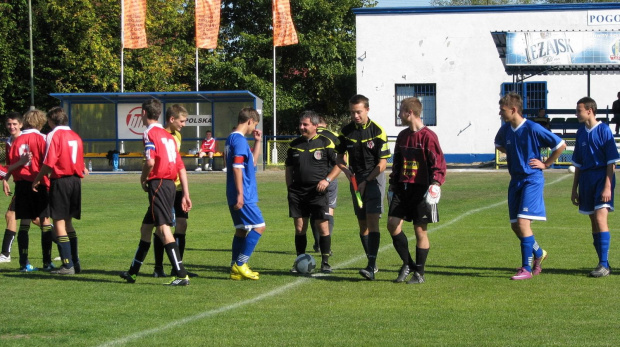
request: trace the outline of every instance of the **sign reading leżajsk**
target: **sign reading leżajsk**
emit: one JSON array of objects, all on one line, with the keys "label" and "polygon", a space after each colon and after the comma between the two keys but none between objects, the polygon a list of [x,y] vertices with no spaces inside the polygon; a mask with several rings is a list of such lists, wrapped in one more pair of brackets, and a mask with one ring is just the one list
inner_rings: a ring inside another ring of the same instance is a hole
[{"label": "sign reading le\u017cajsk", "polygon": [[[118,139],[135,139],[142,138],[144,132],[146,128],[142,121],[142,111],[141,104],[118,104],[117,109]],[[212,115],[188,115],[186,123],[186,126],[212,126]],[[165,126],[163,113],[159,118],[159,122]]]},{"label": "sign reading le\u017cajsk", "polygon": [[566,65],[609,65],[620,64],[620,31],[564,32],[532,31],[534,32],[510,32],[506,34],[506,65],[528,66],[535,65],[559,66]]}]

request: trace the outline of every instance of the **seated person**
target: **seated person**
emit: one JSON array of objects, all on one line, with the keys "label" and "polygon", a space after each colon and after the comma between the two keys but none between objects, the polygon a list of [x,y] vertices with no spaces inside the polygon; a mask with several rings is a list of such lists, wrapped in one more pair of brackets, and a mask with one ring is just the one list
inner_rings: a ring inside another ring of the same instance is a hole
[{"label": "seated person", "polygon": [[207,130],[205,135],[206,135],[205,139],[202,141],[199,153],[198,166],[195,171],[202,171],[201,167],[203,162],[203,157],[208,156],[210,161],[204,165],[204,170],[208,171],[212,171],[213,167],[213,159],[216,145],[215,140],[212,136],[212,131]]}]

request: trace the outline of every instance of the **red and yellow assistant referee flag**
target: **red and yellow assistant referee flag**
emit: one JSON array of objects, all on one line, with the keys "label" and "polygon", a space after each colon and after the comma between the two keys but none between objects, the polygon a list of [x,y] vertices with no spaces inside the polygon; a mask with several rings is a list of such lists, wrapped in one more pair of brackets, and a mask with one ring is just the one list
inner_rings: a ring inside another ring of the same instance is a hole
[{"label": "red and yellow assistant referee flag", "polygon": [[283,46],[297,44],[298,40],[295,28],[292,19],[290,4],[290,0],[273,0],[272,6],[273,18],[273,26],[274,36],[273,40],[274,46]]},{"label": "red and yellow assistant referee flag", "polygon": [[196,3],[195,19],[196,41],[196,48],[213,49],[217,48],[217,40],[219,32],[220,20],[221,0],[197,0]]},{"label": "red and yellow assistant referee flag", "polygon": [[146,0],[122,0],[124,9],[123,18],[124,25],[123,30],[123,47],[130,49],[147,48],[147,42],[145,26],[146,14]]}]

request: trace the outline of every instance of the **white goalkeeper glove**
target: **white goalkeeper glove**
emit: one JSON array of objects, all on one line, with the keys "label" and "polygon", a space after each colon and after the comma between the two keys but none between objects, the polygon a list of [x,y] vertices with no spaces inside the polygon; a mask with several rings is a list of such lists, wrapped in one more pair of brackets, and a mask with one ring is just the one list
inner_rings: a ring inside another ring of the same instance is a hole
[{"label": "white goalkeeper glove", "polygon": [[440,199],[441,191],[441,189],[439,185],[438,185],[433,184],[429,186],[429,188],[424,197],[427,204],[433,205],[438,203]]}]

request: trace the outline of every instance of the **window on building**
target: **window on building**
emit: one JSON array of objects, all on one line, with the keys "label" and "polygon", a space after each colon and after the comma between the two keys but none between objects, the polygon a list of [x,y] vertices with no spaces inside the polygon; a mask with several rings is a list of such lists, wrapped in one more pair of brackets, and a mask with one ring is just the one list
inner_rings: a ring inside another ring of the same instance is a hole
[{"label": "window on building", "polygon": [[395,101],[396,105],[395,124],[397,126],[403,126],[402,122],[399,116],[400,104],[403,99],[410,97],[416,97],[422,102],[422,111],[421,118],[424,124],[428,126],[437,126],[436,111],[436,84],[397,84],[395,87]]},{"label": "window on building", "polygon": [[[502,95],[506,95],[508,93],[514,91],[523,97],[523,106],[524,110],[529,110],[529,112],[537,112],[538,109],[542,108],[547,109],[547,82],[522,82],[517,84],[509,83],[502,83]],[[524,116],[529,116],[528,114],[524,114]]]}]

